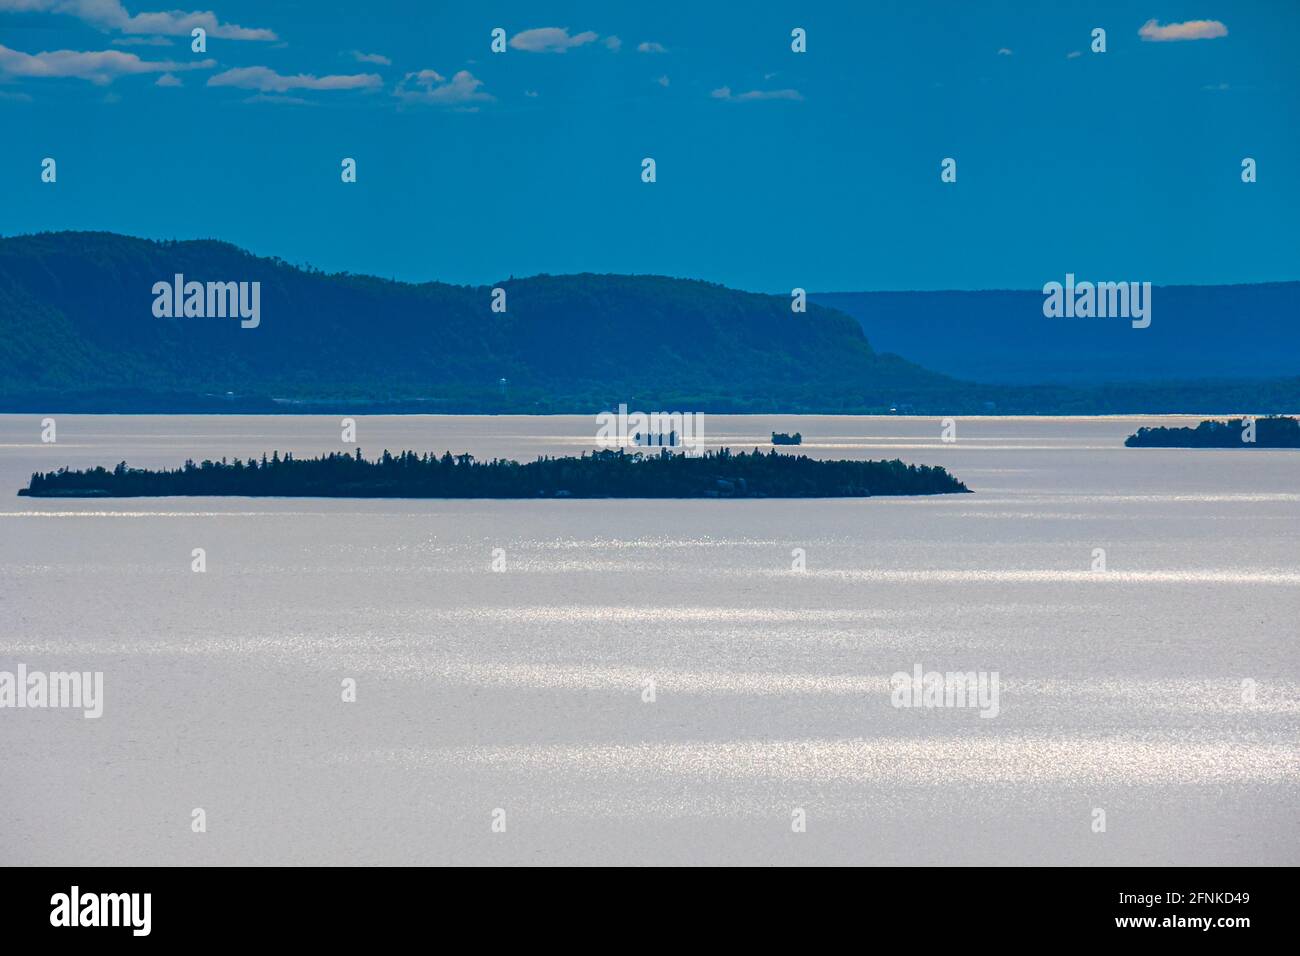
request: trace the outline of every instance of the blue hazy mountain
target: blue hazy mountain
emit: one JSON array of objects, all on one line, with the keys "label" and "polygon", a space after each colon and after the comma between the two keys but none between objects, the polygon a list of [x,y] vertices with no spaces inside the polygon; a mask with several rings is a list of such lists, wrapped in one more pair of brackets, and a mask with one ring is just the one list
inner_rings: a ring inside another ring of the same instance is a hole
[{"label": "blue hazy mountain", "polygon": [[[221,241],[153,241],[107,233],[63,232],[0,239],[0,409],[15,411],[300,411],[591,412],[616,406],[713,412],[866,413],[896,410],[930,414],[1008,413],[1293,412],[1300,404],[1293,331],[1284,328],[1281,312],[1297,285],[1224,287],[1197,301],[1198,289],[1156,295],[1151,329],[1132,330],[1119,319],[1072,351],[1058,337],[1085,324],[1042,318],[1040,295],[1010,293],[926,293],[823,297],[867,316],[861,320],[814,301],[804,313],[793,312],[789,295],[755,294],[696,280],[637,275],[542,275],[475,287],[324,272],[258,256]],[[973,380],[1014,364],[1029,383],[1049,379],[1053,354],[1076,363],[1073,384],[979,384],[940,373],[952,371]],[[233,283],[256,292],[254,321],[240,320]],[[862,325],[895,348],[907,350],[907,359],[873,349]],[[1246,341],[1265,369],[1238,358]],[[1154,345],[1161,343],[1186,359],[1182,366]],[[217,297],[214,315],[212,283],[233,284]],[[204,284],[193,300],[184,285]]]},{"label": "blue hazy mountain", "polygon": [[968,381],[1010,384],[1067,383],[1076,385],[1206,379],[1270,379],[1300,375],[1300,281],[1241,285],[1153,287],[1152,321],[1148,328],[1136,329],[1122,318],[1044,318],[1044,295],[1038,291],[969,291],[822,293],[810,295],[811,300],[856,317],[875,346],[933,370]]},{"label": "blue hazy mountain", "polygon": [[[900,400],[917,401],[952,387],[946,378],[873,350],[855,320],[819,305],[794,315],[789,298],[743,292],[704,282],[650,276],[582,275],[509,278],[485,287],[405,283],[369,276],[330,274],[254,255],[219,241],[157,242],[107,233],[64,232],[0,239],[0,397],[41,396],[65,404],[70,393],[118,402],[187,393],[270,398],[303,402],[419,403],[450,410],[593,410],[625,402],[696,409],[845,409]],[[189,304],[153,289],[178,283],[258,283],[256,327],[244,327],[232,300],[217,296],[223,318],[202,293],[197,304],[208,316],[182,315]]]}]

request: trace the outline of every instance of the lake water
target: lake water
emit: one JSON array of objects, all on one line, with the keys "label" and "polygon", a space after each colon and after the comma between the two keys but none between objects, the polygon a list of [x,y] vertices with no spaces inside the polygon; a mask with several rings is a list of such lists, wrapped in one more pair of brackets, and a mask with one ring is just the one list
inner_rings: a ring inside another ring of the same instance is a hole
[{"label": "lake water", "polygon": [[[32,471],[96,465],[177,466],[184,460],[343,449],[336,417],[57,416],[57,444],[40,443],[40,416],[0,415],[0,670],[103,671],[104,715],[95,721],[70,710],[0,709],[0,864],[457,863],[855,863],[1300,864],[1300,451],[1123,449],[1122,439],[1141,424],[1194,424],[1178,418],[958,419],[956,443],[942,443],[937,418],[706,416],[709,444],[749,449],[775,430],[802,432],[814,457],[891,458],[946,466],[976,493],[928,498],[735,501],[385,501],[217,498],[38,500],[14,497]],[[407,448],[525,459],[593,448],[594,417],[360,417],[357,442],[367,455]],[[890,674],[924,670],[997,672],[1001,697],[995,718],[970,708],[902,708],[891,705]],[[193,548],[206,550],[206,573],[191,571]],[[207,832],[191,832],[193,809],[205,810]],[[356,702],[342,701],[344,679],[356,680]]]}]

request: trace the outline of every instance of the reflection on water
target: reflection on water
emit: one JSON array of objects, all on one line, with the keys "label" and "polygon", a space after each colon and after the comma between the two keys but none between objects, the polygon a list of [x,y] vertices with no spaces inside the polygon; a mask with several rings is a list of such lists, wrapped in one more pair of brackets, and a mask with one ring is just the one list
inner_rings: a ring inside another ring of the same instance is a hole
[{"label": "reflection on water", "polygon": [[[0,609],[0,666],[105,671],[105,716],[89,722],[55,711],[0,712],[0,813],[25,839],[0,842],[0,863],[461,862],[881,862],[1300,863],[1292,816],[1299,783],[1300,452],[1125,450],[1121,441],[1140,424],[1185,424],[1167,419],[960,419],[956,444],[938,442],[938,420],[707,416],[710,445],[760,445],[771,431],[803,432],[805,454],[862,458],[888,454],[947,467],[976,491],[946,498],[771,501],[396,501],[245,499],[36,500],[12,496],[33,470],[105,464],[176,465],[188,458],[336,451],[337,419],[60,417],[58,446],[40,446],[38,420],[0,415]],[[576,453],[593,446],[594,418],[359,418],[361,448],[467,450],[481,457]],[[917,664],[938,670],[998,672],[1003,690],[999,715],[891,707],[888,678]],[[189,810],[200,805],[220,823],[200,841],[189,840]],[[484,822],[495,806],[511,812],[510,841],[491,840]],[[808,807],[810,831],[790,843],[791,807]],[[1114,826],[1102,839],[1089,828],[1093,807],[1105,807]],[[208,571],[191,572],[192,549],[205,548]],[[340,699],[344,678],[358,681],[355,704]],[[1099,547],[1109,570],[1089,569]]]}]

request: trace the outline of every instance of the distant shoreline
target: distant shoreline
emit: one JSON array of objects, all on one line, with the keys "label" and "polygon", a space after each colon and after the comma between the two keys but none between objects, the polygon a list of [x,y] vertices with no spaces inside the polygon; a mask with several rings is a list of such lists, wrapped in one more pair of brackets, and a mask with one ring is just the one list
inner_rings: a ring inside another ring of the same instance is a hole
[{"label": "distant shoreline", "polygon": [[[477,412],[358,410],[341,406],[329,411],[296,409],[270,412],[238,410],[202,411],[66,411],[44,406],[13,411],[0,406],[0,417],[20,418],[60,415],[92,418],[101,417],[183,419],[188,417],[215,418],[320,418],[337,420],[343,417],[390,418],[471,419],[525,418],[530,419],[594,419],[597,413],[589,409],[580,411],[511,411]],[[1053,412],[1033,413],[992,413],[988,412],[956,413],[911,412],[904,414],[877,412],[816,412],[794,411],[760,412],[705,412],[709,417],[750,419],[767,422],[779,419],[865,419],[909,421],[953,417],[966,421],[1060,420],[1065,421],[1091,420],[1196,419],[1235,419],[1249,416],[1249,412],[1222,409],[1214,412],[1174,411],[1170,412],[1078,413]],[[804,435],[805,444],[817,445],[817,435]],[[770,440],[760,440],[757,445],[769,445]]]},{"label": "distant shoreline", "polygon": [[[558,402],[545,408],[526,405],[406,401],[384,402],[344,399],[302,402],[255,397],[165,396],[108,400],[43,395],[18,398],[0,396],[0,415],[200,416],[358,416],[527,417],[593,416],[618,404]],[[1300,405],[1259,405],[1249,400],[1253,396],[1225,394],[1202,405],[1170,407],[1159,404],[1111,409],[1053,407],[1027,410],[1016,406],[990,408],[960,402],[907,405],[905,411],[873,406],[857,408],[758,408],[714,402],[696,402],[674,397],[637,400],[642,406],[721,416],[922,418],[949,417],[1004,419],[1031,418],[1236,417],[1246,415],[1300,415]]]}]

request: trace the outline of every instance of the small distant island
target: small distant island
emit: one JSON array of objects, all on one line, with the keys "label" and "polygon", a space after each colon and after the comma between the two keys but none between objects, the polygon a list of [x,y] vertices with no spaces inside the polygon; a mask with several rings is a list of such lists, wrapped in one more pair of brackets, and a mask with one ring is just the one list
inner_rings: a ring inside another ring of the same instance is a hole
[{"label": "small distant island", "polygon": [[802,434],[797,432],[792,435],[785,433],[771,432],[771,443],[774,445],[800,445],[802,441]]},{"label": "small distant island", "polygon": [[17,492],[20,496],[47,497],[262,496],[301,497],[397,498],[789,498],[925,495],[970,492],[966,486],[941,467],[909,465],[899,460],[829,461],[773,452],[732,453],[726,448],[697,457],[662,452],[656,455],[607,450],[575,457],[542,457],[525,464],[503,459],[477,462],[471,454],[434,456],[406,450],[395,457],[387,451],[373,461],[364,459],[360,450],[306,459],[276,453],[270,458],[196,463],[191,460],[175,470],[132,469],[124,461],[110,471],[102,467],[33,474],[30,486]]},{"label": "small distant island", "polygon": [[1249,421],[1241,418],[1226,421],[1212,420],[1203,421],[1194,428],[1143,427],[1124,441],[1127,447],[1232,448],[1300,448],[1300,419],[1279,416],[1254,419],[1254,441],[1248,440]]}]

